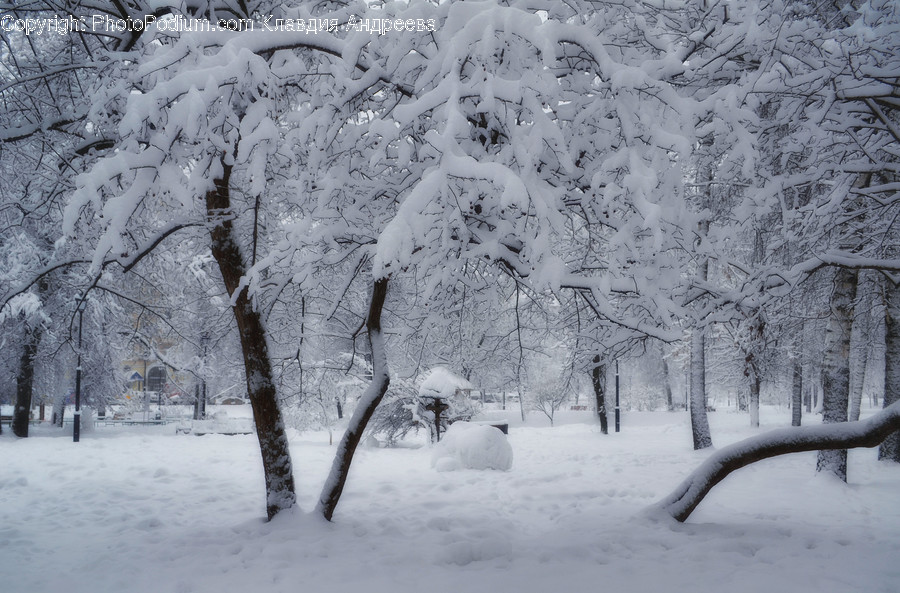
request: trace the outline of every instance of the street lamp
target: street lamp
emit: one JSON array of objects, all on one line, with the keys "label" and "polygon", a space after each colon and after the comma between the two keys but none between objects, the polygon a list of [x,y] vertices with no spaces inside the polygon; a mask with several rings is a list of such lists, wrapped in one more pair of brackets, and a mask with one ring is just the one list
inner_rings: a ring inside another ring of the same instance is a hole
[{"label": "street lamp", "polygon": [[619,387],[620,383],[619,376],[619,364],[617,359],[616,363],[615,386],[615,431],[616,433],[620,432],[620,392]]},{"label": "street lamp", "polygon": [[73,442],[80,442],[81,399],[81,390],[82,368],[81,364],[82,342],[83,308],[83,299],[78,305],[79,324],[78,335],[78,348],[76,374],[75,399],[75,407],[73,423]]},{"label": "street lamp", "polygon": [[203,375],[201,381],[201,397],[199,409],[199,414],[201,421],[206,419],[207,394],[206,371],[205,365],[206,361],[207,350],[210,338],[209,333],[205,331],[201,333],[200,339],[202,350],[202,369]]}]

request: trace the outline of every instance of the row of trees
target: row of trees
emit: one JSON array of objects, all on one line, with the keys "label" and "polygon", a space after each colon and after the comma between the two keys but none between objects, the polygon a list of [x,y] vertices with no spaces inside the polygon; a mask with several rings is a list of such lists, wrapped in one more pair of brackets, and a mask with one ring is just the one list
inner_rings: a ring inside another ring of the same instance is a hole
[{"label": "row of trees", "polygon": [[[850,376],[850,350],[858,369],[872,337],[884,326],[885,405],[897,399],[898,291],[898,75],[900,71],[900,8],[889,0],[825,5],[783,0],[695,1],[680,4],[584,1],[400,3],[217,1],[165,3],[121,0],[104,9],[61,0],[6,10],[7,23],[66,15],[89,23],[96,10],[114,19],[239,18],[255,24],[243,31],[163,28],[84,29],[64,35],[38,36],[8,26],[2,45],[0,163],[6,183],[2,195],[4,279],[0,314],[17,383],[17,415],[26,407],[38,354],[62,349],[78,307],[89,310],[91,354],[108,362],[123,339],[109,327],[110,314],[135,315],[178,336],[186,351],[173,365],[201,372],[201,334],[238,343],[246,387],[254,412],[265,472],[268,517],[295,504],[293,472],[284,427],[284,405],[329,403],[347,383],[339,377],[365,360],[370,378],[354,409],[317,510],[331,519],[363,430],[392,381],[440,361],[471,376],[493,365],[519,391],[542,380],[525,372],[527,359],[548,344],[565,351],[566,378],[589,375],[604,422],[604,373],[613,360],[683,343],[690,370],[690,410],[696,449],[712,445],[706,414],[707,355],[714,355],[713,335],[726,336],[743,360],[752,422],[757,425],[760,387],[788,359],[798,395],[804,381],[822,384],[825,422],[846,421],[851,383],[857,394],[862,375]],[[361,18],[435,22],[436,28],[378,35],[356,25]],[[266,27],[276,19],[333,19],[338,29],[311,32]],[[823,453],[819,467],[845,476],[845,460]],[[896,444],[883,451],[899,460]]]}]

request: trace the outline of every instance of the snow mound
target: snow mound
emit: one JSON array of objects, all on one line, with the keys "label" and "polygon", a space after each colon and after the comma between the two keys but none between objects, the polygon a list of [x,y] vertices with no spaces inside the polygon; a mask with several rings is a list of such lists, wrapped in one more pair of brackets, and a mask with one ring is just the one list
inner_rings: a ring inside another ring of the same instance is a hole
[{"label": "snow mound", "polygon": [[432,459],[432,465],[438,472],[454,471],[460,469],[472,469],[481,470],[490,469],[506,471],[512,468],[513,451],[504,434],[497,428],[465,422],[455,422],[449,428],[435,448]]}]

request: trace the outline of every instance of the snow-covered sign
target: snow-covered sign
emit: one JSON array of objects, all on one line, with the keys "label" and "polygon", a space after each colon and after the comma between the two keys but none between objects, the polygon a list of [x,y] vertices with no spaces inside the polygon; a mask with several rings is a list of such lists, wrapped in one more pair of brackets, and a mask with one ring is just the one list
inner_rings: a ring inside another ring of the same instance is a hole
[{"label": "snow-covered sign", "polygon": [[472,384],[467,380],[455,374],[443,367],[435,367],[427,373],[419,389],[419,397],[448,398],[454,396],[459,390],[470,390],[474,388]]}]

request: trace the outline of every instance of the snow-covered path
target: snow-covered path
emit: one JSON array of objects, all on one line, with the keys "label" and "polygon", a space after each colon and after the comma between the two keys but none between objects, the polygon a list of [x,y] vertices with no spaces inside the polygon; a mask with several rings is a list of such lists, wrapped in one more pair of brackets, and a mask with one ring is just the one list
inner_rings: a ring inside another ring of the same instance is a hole
[{"label": "snow-covered path", "polygon": [[[685,413],[635,413],[624,416],[622,433],[602,436],[587,414],[568,413],[560,426],[549,428],[535,415],[527,426],[513,425],[509,439],[514,451],[513,470],[437,472],[430,467],[430,449],[361,449],[333,524],[297,512],[264,524],[261,465],[253,436],[175,436],[174,427],[102,429],[86,434],[78,445],[50,428],[37,428],[32,439],[17,440],[5,433],[0,441],[0,590],[9,593],[296,592],[512,591],[745,592],[890,593],[900,590],[900,468],[877,463],[872,449],[850,452],[850,486],[814,475],[815,454],[801,454],[758,463],[727,479],[703,502],[687,524],[652,523],[635,515],[668,492],[707,455],[692,451]],[[305,433],[291,439],[302,508],[311,509],[334,453],[325,433]],[[753,433],[745,416],[721,412],[711,415],[714,440],[720,446]],[[768,409],[762,419],[770,428],[788,421],[788,412]]]}]

